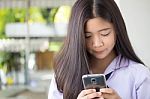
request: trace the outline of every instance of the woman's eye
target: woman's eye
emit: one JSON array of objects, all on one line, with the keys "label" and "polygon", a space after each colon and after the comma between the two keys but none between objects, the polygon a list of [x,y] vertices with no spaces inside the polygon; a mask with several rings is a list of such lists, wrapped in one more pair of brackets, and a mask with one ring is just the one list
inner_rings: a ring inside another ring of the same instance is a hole
[{"label": "woman's eye", "polygon": [[107,36],[111,33],[109,32],[107,33],[101,33],[102,36]]},{"label": "woman's eye", "polygon": [[85,34],[85,38],[87,38],[91,37],[91,34],[87,33]]},{"label": "woman's eye", "polygon": [[90,38],[92,36],[85,36],[85,38]]}]

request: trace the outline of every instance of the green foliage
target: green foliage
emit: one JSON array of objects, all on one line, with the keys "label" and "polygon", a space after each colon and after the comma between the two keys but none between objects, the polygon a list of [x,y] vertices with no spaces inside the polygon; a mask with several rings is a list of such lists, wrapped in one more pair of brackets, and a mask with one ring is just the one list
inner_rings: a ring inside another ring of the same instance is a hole
[{"label": "green foliage", "polygon": [[54,23],[54,19],[56,14],[58,10],[58,8],[52,8],[49,14],[48,22],[53,23]]},{"label": "green foliage", "polygon": [[46,18],[47,23],[54,23],[54,19],[55,15],[57,12],[58,8],[48,8],[44,9],[41,9],[42,14],[44,18],[45,20]]},{"label": "green foliage", "polygon": [[4,68],[2,67],[7,63],[10,58],[10,53],[8,52],[0,52],[0,68]]},{"label": "green foliage", "polygon": [[16,8],[12,9],[12,14],[14,15],[15,21],[16,22],[25,22],[26,14],[27,10],[25,8],[19,9],[20,8]]},{"label": "green foliage", "polygon": [[6,11],[6,13],[4,17],[5,23],[11,23],[15,22],[15,16],[12,9],[5,9]]},{"label": "green foliage", "polygon": [[5,38],[5,35],[4,30],[5,32],[5,27],[7,20],[11,19],[7,16],[10,16],[8,15],[9,11],[9,9],[0,9],[0,38]]},{"label": "green foliage", "polygon": [[20,65],[20,61],[19,60],[21,56],[21,54],[19,53],[3,52],[0,52],[0,69],[4,67],[5,66],[7,66],[7,72],[9,72],[13,70],[17,71],[18,69],[19,71]]},{"label": "green foliage", "polygon": [[60,49],[63,43],[61,42],[50,42],[49,45],[49,50],[52,51],[58,52]]},{"label": "green foliage", "polygon": [[41,10],[40,8],[35,7],[31,7],[29,11],[30,13],[29,23],[30,22],[36,22],[45,23],[46,22],[42,15]]},{"label": "green foliage", "polygon": [[5,33],[5,25],[8,23],[21,22],[25,22],[26,13],[26,9],[22,8],[23,9],[16,8],[12,9],[5,8],[1,9],[0,10],[0,21],[1,19],[0,24],[0,38],[6,38]]},{"label": "green foliage", "polygon": [[60,6],[55,16],[54,21],[54,22],[58,23],[56,22],[60,23],[58,22],[68,23],[70,16],[71,11],[71,7],[69,6]]},{"label": "green foliage", "polygon": [[50,9],[46,8],[42,8],[44,9],[41,9],[41,12],[44,19],[46,19],[46,20],[48,24],[48,20]]},{"label": "green foliage", "polygon": [[[54,23],[54,21],[64,20],[65,21],[67,17],[67,20],[70,12],[70,8],[69,6],[65,6],[63,7],[58,8],[60,9],[56,8],[47,8],[43,9],[35,7],[31,7],[29,10],[29,16],[30,14],[29,21],[29,22],[33,22],[48,23]],[[7,23],[23,22],[25,22],[26,19],[27,9],[23,8],[12,8],[14,9],[6,8],[0,8],[0,39],[2,38],[6,38],[5,31],[5,27]],[[55,17],[57,13],[59,9],[60,14],[57,15],[57,18],[55,18]],[[66,18],[63,18],[64,17]]]}]

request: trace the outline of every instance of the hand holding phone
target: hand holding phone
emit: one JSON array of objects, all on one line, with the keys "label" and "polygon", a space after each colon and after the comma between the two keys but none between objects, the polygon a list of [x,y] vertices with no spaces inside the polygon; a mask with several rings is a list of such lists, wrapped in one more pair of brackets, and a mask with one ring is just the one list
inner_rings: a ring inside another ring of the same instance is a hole
[{"label": "hand holding phone", "polygon": [[96,89],[96,92],[99,92],[101,88],[107,88],[105,75],[103,74],[87,74],[82,76],[82,80],[84,87],[84,89]]}]

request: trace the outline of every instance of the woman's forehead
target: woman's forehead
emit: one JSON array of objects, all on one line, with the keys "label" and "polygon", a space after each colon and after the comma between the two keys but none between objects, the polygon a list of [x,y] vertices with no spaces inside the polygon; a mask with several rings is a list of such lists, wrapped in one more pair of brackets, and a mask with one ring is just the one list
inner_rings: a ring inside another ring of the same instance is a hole
[{"label": "woman's forehead", "polygon": [[93,18],[88,20],[85,25],[85,29],[86,31],[90,31],[95,29],[95,31],[98,31],[102,29],[108,28],[112,28],[113,27],[112,23],[109,22],[103,19],[104,18],[96,17],[98,18]]}]

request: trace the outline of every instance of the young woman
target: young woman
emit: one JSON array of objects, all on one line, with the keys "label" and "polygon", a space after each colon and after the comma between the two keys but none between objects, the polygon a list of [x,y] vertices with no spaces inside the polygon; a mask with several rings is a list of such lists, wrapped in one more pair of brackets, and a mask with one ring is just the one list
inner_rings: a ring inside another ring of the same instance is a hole
[{"label": "young woman", "polygon": [[[96,98],[103,99],[150,99],[150,73],[147,67],[145,67],[143,62],[138,58],[133,49],[130,43],[127,33],[125,24],[121,14],[114,0],[77,0],[75,4],[73,5],[72,10],[71,17],[69,22],[68,33],[66,39],[62,48],[58,54],[55,60],[54,69],[55,74],[51,82],[49,93],[49,99],[92,99]],[[106,82],[109,88],[103,88],[97,93],[95,89],[91,89],[85,90],[83,87],[82,79],[82,75],[87,74],[91,73],[96,74],[101,74],[110,75]]]}]

